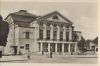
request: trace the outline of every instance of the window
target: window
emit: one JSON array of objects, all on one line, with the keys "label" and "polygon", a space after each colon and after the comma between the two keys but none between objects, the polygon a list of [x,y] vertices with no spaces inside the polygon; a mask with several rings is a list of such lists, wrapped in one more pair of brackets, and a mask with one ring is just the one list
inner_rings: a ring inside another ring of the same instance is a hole
[{"label": "window", "polygon": [[39,30],[39,35],[40,39],[43,39],[43,30]]},{"label": "window", "polygon": [[63,28],[63,25],[60,25],[61,28]]},{"label": "window", "polygon": [[50,40],[50,30],[47,30],[47,40]]},{"label": "window", "polygon": [[57,27],[57,24],[54,24],[54,27]]},{"label": "window", "polygon": [[68,24],[66,27],[67,28],[69,28]]},{"label": "window", "polygon": [[63,31],[60,31],[60,41],[63,41]]},{"label": "window", "polygon": [[42,26],[43,26],[43,22],[38,23]]},{"label": "window", "polygon": [[47,26],[50,26],[50,23],[47,23]]},{"label": "window", "polygon": [[66,32],[66,41],[69,41],[69,32]]},{"label": "window", "polygon": [[54,19],[58,20],[58,16],[56,15],[54,15],[52,19]]},{"label": "window", "polygon": [[26,44],[25,48],[26,46],[26,50],[29,50],[29,44]]},{"label": "window", "polygon": [[53,40],[56,40],[57,38],[57,31],[53,31]]},{"label": "window", "polygon": [[26,39],[29,39],[29,36],[30,32],[26,32]]},{"label": "window", "polygon": [[24,46],[20,46],[21,49],[24,49]]}]

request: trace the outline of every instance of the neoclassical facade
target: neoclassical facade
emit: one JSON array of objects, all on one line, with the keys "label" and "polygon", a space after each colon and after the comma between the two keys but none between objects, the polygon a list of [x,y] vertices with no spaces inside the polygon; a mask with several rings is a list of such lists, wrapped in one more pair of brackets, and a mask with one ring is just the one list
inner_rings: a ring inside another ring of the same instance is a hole
[{"label": "neoclassical facade", "polygon": [[81,32],[79,31],[74,31],[74,27],[72,22],[57,11],[52,12],[43,16],[38,16],[31,14],[24,10],[20,10],[20,11],[13,13],[9,14],[6,18],[5,20],[9,23],[10,30],[9,34],[7,47],[5,47],[5,53],[9,53],[13,54],[13,53],[17,54],[21,53],[23,54],[27,53],[27,50],[30,50],[32,52],[36,52],[40,53],[42,52],[46,53],[52,51],[52,52],[57,54],[59,53],[66,54],[70,54],[72,50],[75,53],[77,53],[77,42],[81,40]]}]

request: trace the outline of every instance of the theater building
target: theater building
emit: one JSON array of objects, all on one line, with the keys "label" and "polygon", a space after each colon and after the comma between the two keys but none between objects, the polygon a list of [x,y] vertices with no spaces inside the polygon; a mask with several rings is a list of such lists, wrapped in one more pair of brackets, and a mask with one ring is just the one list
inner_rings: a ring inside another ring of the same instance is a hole
[{"label": "theater building", "polygon": [[16,54],[22,53],[23,54],[27,53],[28,49],[29,50],[32,52],[37,52],[39,53],[44,52],[44,53],[52,51],[53,53],[58,54],[58,53],[65,54],[70,54],[71,50],[72,51],[75,53],[77,53],[77,43],[80,39],[81,41],[81,32],[79,31],[74,31],[74,27],[72,22],[57,11],[52,12],[48,14],[41,16],[37,16],[33,14],[29,13],[25,10],[21,10],[19,11],[14,13],[10,13],[6,18],[5,20],[9,23],[9,29],[10,27],[8,41],[6,48],[5,46],[5,53]]}]

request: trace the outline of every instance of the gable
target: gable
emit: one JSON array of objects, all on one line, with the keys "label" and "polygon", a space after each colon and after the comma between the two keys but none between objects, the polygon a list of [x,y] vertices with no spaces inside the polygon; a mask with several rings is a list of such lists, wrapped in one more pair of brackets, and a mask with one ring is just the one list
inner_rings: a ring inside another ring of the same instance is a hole
[{"label": "gable", "polygon": [[73,23],[65,17],[58,12],[56,11],[51,13],[50,13],[39,18],[39,19],[46,20],[55,21],[67,23]]},{"label": "gable", "polygon": [[13,21],[12,17],[10,16],[12,15],[8,15],[6,19],[4,20],[7,22],[9,23],[7,24],[11,24]]}]

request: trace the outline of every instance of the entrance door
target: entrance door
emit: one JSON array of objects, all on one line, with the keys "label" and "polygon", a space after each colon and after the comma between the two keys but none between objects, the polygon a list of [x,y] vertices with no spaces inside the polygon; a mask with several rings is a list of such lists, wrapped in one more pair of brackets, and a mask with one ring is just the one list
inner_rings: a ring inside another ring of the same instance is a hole
[{"label": "entrance door", "polygon": [[68,52],[68,47],[69,45],[68,44],[64,44],[64,52]]},{"label": "entrance door", "polygon": [[48,52],[48,43],[43,43],[43,52]]},{"label": "entrance door", "polygon": [[51,43],[50,46],[50,51],[55,52],[55,43]]},{"label": "entrance door", "polygon": [[60,42],[57,46],[57,52],[61,53],[62,51],[62,44]]}]

